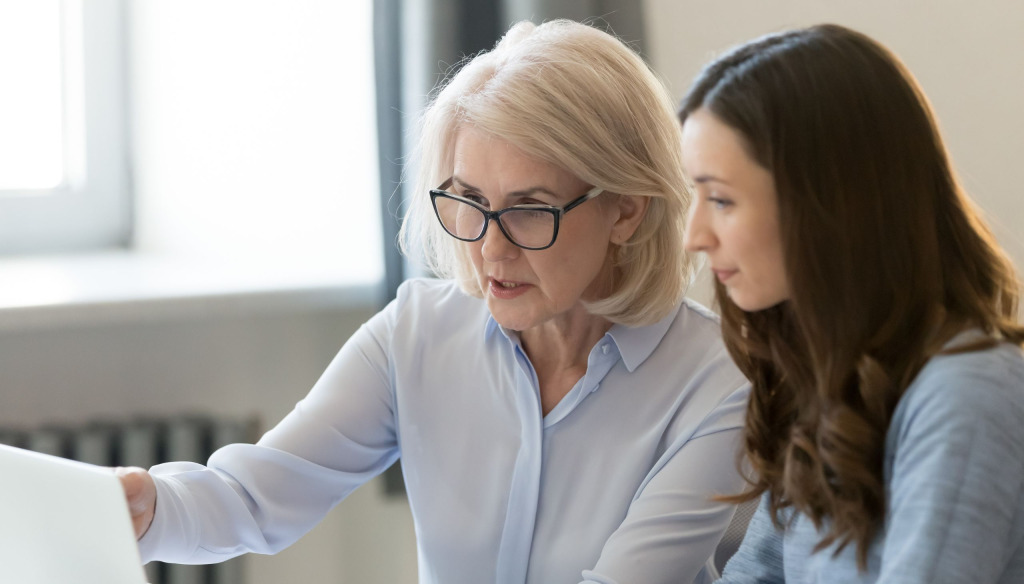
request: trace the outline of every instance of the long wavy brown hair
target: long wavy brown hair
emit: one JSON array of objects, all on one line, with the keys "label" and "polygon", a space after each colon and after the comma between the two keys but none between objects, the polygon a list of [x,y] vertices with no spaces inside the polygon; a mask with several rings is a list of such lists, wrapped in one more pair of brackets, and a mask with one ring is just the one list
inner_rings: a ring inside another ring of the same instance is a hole
[{"label": "long wavy brown hair", "polygon": [[730,500],[747,501],[768,492],[773,521],[781,528],[787,507],[809,517],[824,534],[815,551],[836,544],[836,554],[853,542],[861,570],[866,567],[869,546],[883,522],[886,508],[883,463],[885,436],[897,403],[922,366],[958,332],[973,327],[987,332],[987,341],[954,349],[967,352],[1002,342],[1024,343],[1024,329],[1017,320],[1018,283],[1012,265],[966,196],[953,171],[928,102],[910,73],[889,50],[862,34],[836,25],[822,25],[761,38],[735,49],[706,67],[683,100],[679,120],[704,107],[744,137],[749,155],[775,176],[781,233],[791,297],[770,309],[746,313],[731,302],[720,283],[716,288],[725,342],[734,360],[754,385],[745,428],[745,454],[753,468],[750,490]]}]

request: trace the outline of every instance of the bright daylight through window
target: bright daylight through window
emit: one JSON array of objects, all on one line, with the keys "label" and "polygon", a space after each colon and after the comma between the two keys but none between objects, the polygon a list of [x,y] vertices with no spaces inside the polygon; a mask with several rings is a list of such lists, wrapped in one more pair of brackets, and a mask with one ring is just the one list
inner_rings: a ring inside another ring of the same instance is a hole
[{"label": "bright daylight through window", "polygon": [[118,0],[0,0],[0,78],[4,89],[0,94],[0,254],[62,252],[126,246],[129,230],[124,69],[125,55],[122,3]]},{"label": "bright daylight through window", "polygon": [[[0,0],[0,243],[0,256],[7,276],[18,280],[21,290],[0,290],[0,307],[103,300],[196,295],[376,284],[384,278],[373,66],[372,1],[309,0],[297,3],[254,3],[243,0],[208,0],[204,2],[145,2],[129,0]],[[118,275],[87,273],[95,256]],[[91,252],[69,275],[65,266],[83,256],[77,252]]]},{"label": "bright daylight through window", "polygon": [[0,176],[0,192],[11,193],[15,190],[38,194],[58,186],[64,179],[61,36],[59,1],[55,0],[37,0],[33,2],[18,2],[8,1],[0,3],[0,79],[4,79],[3,105],[0,109]]}]

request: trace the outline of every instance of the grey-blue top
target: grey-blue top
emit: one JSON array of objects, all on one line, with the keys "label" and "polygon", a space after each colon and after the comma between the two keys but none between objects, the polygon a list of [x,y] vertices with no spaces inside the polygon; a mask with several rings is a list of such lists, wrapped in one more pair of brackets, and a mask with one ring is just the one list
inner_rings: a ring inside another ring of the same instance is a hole
[{"label": "grey-blue top", "polygon": [[[834,547],[812,553],[821,537],[809,519],[799,514],[785,529],[777,530],[770,521],[765,498],[751,522],[745,539],[718,582],[731,584],[920,583],[1024,584],[1024,356],[1018,347],[1005,343],[988,350],[935,357],[920,372],[899,403],[887,434],[884,467],[888,511],[882,531],[870,547],[867,572],[859,572],[853,544],[835,556]],[[969,338],[962,334],[953,344]]]}]

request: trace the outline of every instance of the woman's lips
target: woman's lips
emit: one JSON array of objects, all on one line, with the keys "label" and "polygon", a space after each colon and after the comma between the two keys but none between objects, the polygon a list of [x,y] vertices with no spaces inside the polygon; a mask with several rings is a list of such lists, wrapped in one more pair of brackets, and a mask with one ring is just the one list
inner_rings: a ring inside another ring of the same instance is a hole
[{"label": "woman's lips", "polygon": [[737,270],[733,270],[711,269],[719,281],[723,283],[734,275],[739,271]]},{"label": "woman's lips", "polygon": [[531,287],[530,285],[511,281],[503,281],[491,278],[489,280],[489,290],[491,295],[496,298],[506,300],[515,298],[523,294]]}]

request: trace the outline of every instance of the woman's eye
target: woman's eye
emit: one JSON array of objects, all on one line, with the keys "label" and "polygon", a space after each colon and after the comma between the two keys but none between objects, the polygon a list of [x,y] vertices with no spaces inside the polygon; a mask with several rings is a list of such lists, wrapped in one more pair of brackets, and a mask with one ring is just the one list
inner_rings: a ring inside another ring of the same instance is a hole
[{"label": "woman's eye", "polygon": [[724,209],[734,204],[731,200],[725,198],[713,196],[707,197],[707,201],[713,205],[717,209]]},{"label": "woman's eye", "polygon": [[485,207],[488,206],[487,200],[477,194],[473,193],[466,193],[461,195],[464,198]]}]

